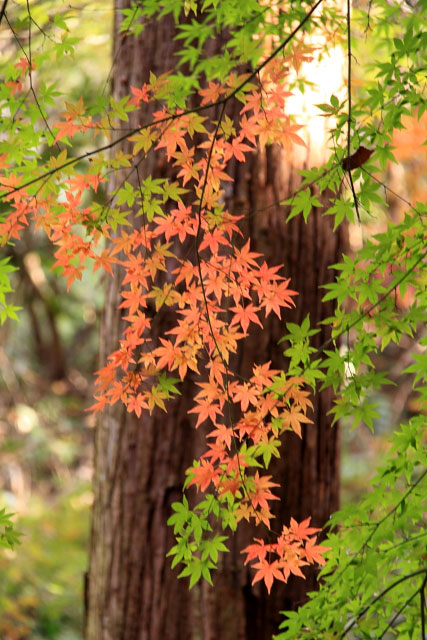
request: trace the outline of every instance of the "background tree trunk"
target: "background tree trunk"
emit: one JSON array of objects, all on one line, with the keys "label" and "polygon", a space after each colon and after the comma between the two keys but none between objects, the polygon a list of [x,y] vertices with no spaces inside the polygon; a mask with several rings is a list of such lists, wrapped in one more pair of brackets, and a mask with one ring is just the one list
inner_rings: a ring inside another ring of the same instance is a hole
[{"label": "background tree trunk", "polygon": [[[254,529],[244,524],[230,544],[230,553],[224,555],[214,576],[214,590],[205,583],[189,592],[187,582],[177,580],[178,570],[172,571],[166,554],[174,542],[172,531],[166,525],[171,503],[180,499],[185,470],[204,448],[202,430],[196,431],[187,413],[192,395],[192,379],[181,385],[182,397],[170,404],[168,414],[137,417],[118,404],[104,411],[96,431],[93,518],[87,596],[86,640],[268,640],[277,629],[279,610],[297,606],[315,585],[315,574],[311,571],[306,581],[290,579],[288,585],[275,585],[269,598],[261,584],[251,588],[251,569],[242,566],[240,551],[252,538]],[[238,372],[246,376],[253,364],[271,360],[274,367],[287,369],[281,347],[276,344],[286,331],[285,322],[299,322],[309,313],[313,324],[332,314],[332,308],[321,304],[322,291],[317,288],[334,277],[326,268],[340,259],[342,237],[332,233],[332,222],[315,209],[306,226],[301,217],[285,225],[286,212],[283,207],[275,207],[248,219],[245,230],[250,236],[253,250],[263,252],[270,264],[284,264],[284,273],[292,279],[292,288],[299,292],[296,309],[280,320],[269,317],[263,331],[255,332],[241,350],[235,364]],[[277,482],[281,482],[281,501],[275,512],[279,526],[292,516],[299,520],[311,515],[313,526],[321,526],[338,506],[338,431],[332,428],[327,413],[331,405],[332,395],[328,392],[317,395],[312,424],[304,429],[302,441],[292,434],[286,436],[280,461],[271,468]],[[229,210],[244,209],[255,210],[290,194],[298,185],[297,168],[310,164],[312,150],[309,145],[308,150],[293,159],[278,148],[272,147],[256,154],[244,166],[237,163],[230,169],[235,181],[227,197]],[[130,86],[140,87],[147,80],[150,69],[157,75],[174,67],[174,26],[171,19],[164,19],[147,27],[137,40],[132,36],[119,39],[117,22],[114,31],[114,53],[113,94],[117,100],[130,93]],[[116,348],[121,330],[119,276],[117,271],[109,284],[101,335],[101,362]],[[144,176],[165,177],[170,169],[157,151],[139,167]],[[168,328],[168,315],[156,315],[153,332],[158,335]],[[116,21],[120,19],[117,10],[130,6],[128,0],[116,0]],[[230,116],[238,115],[238,104],[230,106]],[[319,345],[328,335],[323,329],[317,338]],[[139,114],[140,122],[148,120],[149,112]]]}]

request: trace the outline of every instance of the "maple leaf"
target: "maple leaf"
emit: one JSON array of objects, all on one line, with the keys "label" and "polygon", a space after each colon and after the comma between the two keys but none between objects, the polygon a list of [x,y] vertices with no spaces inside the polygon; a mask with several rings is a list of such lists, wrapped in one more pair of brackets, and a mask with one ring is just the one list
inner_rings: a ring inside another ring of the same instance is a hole
[{"label": "maple leaf", "polygon": [[261,306],[265,308],[266,317],[273,310],[280,319],[281,316],[280,307],[292,308],[295,304],[291,297],[299,294],[295,291],[288,289],[288,284],[290,280],[289,279],[284,282],[274,282],[269,286],[260,287],[258,290],[258,294]]},{"label": "maple leaf", "polygon": [[252,506],[248,503],[241,502],[238,507],[235,513],[236,519],[237,523],[238,522],[243,519],[248,520],[246,521],[250,522],[250,518],[255,516],[255,511]]},{"label": "maple leaf", "polygon": [[137,417],[140,417],[143,408],[148,410],[149,406],[144,397],[140,392],[136,395],[131,397],[128,401],[126,407],[128,412],[132,412],[132,411],[136,413]]},{"label": "maple leaf", "polygon": [[221,231],[217,228],[210,232],[205,233],[203,241],[199,244],[199,252],[208,247],[212,253],[217,253],[220,245],[230,246],[230,242],[226,239]]},{"label": "maple leaf", "polygon": [[167,412],[164,402],[165,399],[168,399],[169,394],[162,389],[160,385],[152,385],[151,391],[147,392],[148,404],[150,415],[156,406],[160,407],[163,411]]},{"label": "maple leaf", "polygon": [[226,147],[224,156],[224,160],[227,161],[234,156],[237,160],[241,162],[245,162],[245,157],[244,152],[252,151],[256,150],[254,148],[242,142],[242,135],[233,139],[231,143],[226,142]]},{"label": "maple leaf", "polygon": [[279,500],[278,497],[271,493],[270,488],[280,486],[279,484],[270,481],[271,476],[259,476],[259,472],[257,470],[254,477],[253,475],[254,490],[247,490],[253,507],[257,508],[258,504],[262,509],[268,509],[268,500]]},{"label": "maple leaf", "polygon": [[306,579],[300,568],[300,567],[309,564],[301,559],[295,549],[288,545],[285,556],[282,560],[278,561],[280,566],[282,570],[286,582],[292,572],[293,575]]},{"label": "maple leaf", "polygon": [[230,326],[231,326],[239,322],[245,334],[251,321],[258,324],[262,328],[263,326],[257,315],[258,308],[251,303],[244,307],[240,304],[233,307],[230,307],[230,311],[234,311],[234,315],[231,321]]},{"label": "maple leaf", "polygon": [[241,487],[241,481],[239,476],[221,481],[218,485],[219,495],[222,496],[229,492],[234,496],[235,496]]},{"label": "maple leaf", "polygon": [[113,275],[112,267],[111,264],[119,262],[112,257],[106,248],[100,255],[95,256],[93,268],[93,272],[96,272],[100,267],[112,275]]},{"label": "maple leaf", "polygon": [[62,115],[64,117],[73,119],[80,118],[85,114],[85,109],[82,95],[76,103],[65,102],[66,110]]},{"label": "maple leaf", "polygon": [[93,413],[102,412],[105,408],[105,406],[109,403],[108,399],[104,396],[94,396],[94,399],[97,401],[86,410],[88,411],[92,411]]},{"label": "maple leaf", "polygon": [[215,438],[217,443],[220,444],[224,443],[231,450],[231,443],[233,435],[233,429],[222,424],[219,424],[216,429],[211,431],[207,436],[207,438]]},{"label": "maple leaf", "polygon": [[315,563],[322,565],[324,565],[326,562],[325,558],[321,555],[327,552],[332,548],[320,545],[315,545],[315,539],[309,539],[306,543],[303,553],[310,564]]},{"label": "maple leaf", "polygon": [[291,531],[294,536],[302,540],[303,539],[309,540],[309,536],[321,530],[320,528],[309,527],[310,519],[311,521],[311,516],[299,523],[295,519],[291,517],[290,522],[290,527],[288,531]]},{"label": "maple leaf", "polygon": [[302,437],[301,428],[301,423],[313,424],[313,421],[307,417],[304,413],[302,413],[299,406],[293,405],[287,410],[283,412],[280,416],[283,420],[282,425],[282,431],[288,428],[292,429],[300,438]]},{"label": "maple leaf", "polygon": [[66,120],[58,123],[54,123],[53,126],[59,128],[54,141],[55,143],[59,140],[65,137],[73,137],[75,133],[79,132],[81,130],[81,126],[74,123],[72,119],[68,118]]},{"label": "maple leaf", "polygon": [[256,558],[263,561],[266,557],[267,553],[271,551],[270,545],[265,545],[264,540],[260,539],[254,538],[256,544],[249,545],[242,550],[241,549],[241,553],[246,553],[247,557],[244,563],[245,565],[249,562]]},{"label": "maple leaf", "polygon": [[288,396],[293,399],[296,405],[300,407],[305,414],[308,408],[313,409],[313,404],[309,398],[311,392],[305,391],[295,386],[290,389]]},{"label": "maple leaf", "polygon": [[129,104],[134,104],[138,107],[141,101],[148,102],[150,98],[148,91],[148,86],[145,82],[141,89],[136,88],[132,86],[130,86],[131,91],[134,97],[129,101]]},{"label": "maple leaf", "polygon": [[260,420],[258,413],[252,412],[246,412],[241,420],[235,426],[235,430],[238,434],[240,441],[246,436],[256,442],[260,439],[257,435],[259,432],[263,430],[264,425],[262,420]]},{"label": "maple leaf", "polygon": [[271,563],[264,559],[259,562],[252,565],[252,569],[258,569],[252,581],[252,585],[260,580],[264,580],[266,586],[269,594],[270,594],[271,589],[274,579],[275,578],[283,582],[287,582],[281,568],[280,562],[276,560]]},{"label": "maple leaf", "polygon": [[[132,323],[132,327],[135,332],[140,336],[146,329],[150,329],[151,325],[151,321],[142,311],[138,310],[136,314],[129,316],[124,316],[123,319],[127,321]],[[146,338],[146,342],[150,341]]]},{"label": "maple leaf", "polygon": [[147,303],[144,296],[142,294],[142,288],[138,284],[134,285],[132,282],[130,291],[124,290],[121,293],[121,297],[125,300],[119,305],[118,309],[124,308],[128,308],[130,316],[128,317],[130,321],[134,317],[134,314],[138,311],[140,306],[147,307]]},{"label": "maple leaf", "polygon": [[[221,181],[233,181],[233,178],[224,172],[225,166],[223,163],[216,163],[211,162],[209,169],[209,175],[208,177],[210,186],[212,187],[214,191],[218,191],[220,188]],[[199,180],[203,183],[205,179],[204,172]],[[202,203],[206,205],[206,202]]]},{"label": "maple leaf", "polygon": [[241,109],[240,114],[244,114],[247,111],[253,110],[255,116],[259,114],[260,109],[261,95],[259,91],[254,91],[246,98],[246,102],[243,108]]},{"label": "maple leaf", "polygon": [[126,387],[120,382],[114,380],[112,387],[108,391],[109,401],[111,405],[115,404],[120,399],[124,401],[124,396],[126,391]]},{"label": "maple leaf", "polygon": [[[158,138],[158,133],[151,127],[147,127],[149,128],[144,129],[129,137],[128,140],[135,143],[133,147],[133,155],[136,155],[142,148],[146,154],[150,149],[152,145]],[[170,154],[167,158],[170,159]],[[159,145],[157,145],[156,148],[157,149]]]},{"label": "maple leaf", "polygon": [[270,520],[276,516],[273,516],[269,509],[258,509],[255,511],[254,518],[255,520],[257,525],[261,523],[262,522],[268,530],[269,528],[270,530]]},{"label": "maple leaf", "polygon": [[246,383],[240,384],[236,384],[233,390],[233,402],[240,402],[242,411],[246,411],[250,403],[255,406],[256,406],[258,398],[258,393],[252,386],[245,382]]},{"label": "maple leaf", "polygon": [[189,469],[189,473],[194,474],[188,485],[196,484],[197,488],[203,491],[205,491],[211,482],[216,486],[220,477],[219,472],[213,465],[212,463],[206,460],[202,459],[200,465],[196,467]]},{"label": "maple leaf", "polygon": [[177,359],[181,356],[182,352],[181,348],[176,346],[169,340],[164,339],[160,337],[160,341],[163,346],[159,346],[153,351],[153,355],[158,357],[157,365],[161,369],[167,366],[169,370],[176,367]]},{"label": "maple leaf", "polygon": [[219,405],[211,403],[208,399],[198,402],[197,406],[189,410],[189,413],[198,413],[199,415],[196,424],[196,428],[203,422],[209,418],[216,426],[216,416],[222,414],[222,411]]},{"label": "maple leaf", "polygon": [[22,181],[22,176],[16,176],[15,174],[11,174],[8,176],[2,176],[0,184],[1,187],[10,187],[6,190],[12,192],[7,197],[3,196],[3,200],[13,200],[16,202],[20,202],[26,193],[26,192],[22,193],[21,190],[14,192],[13,191],[19,186]]},{"label": "maple leaf", "polygon": [[235,261],[241,268],[245,267],[258,266],[258,263],[256,262],[256,258],[260,257],[262,254],[250,251],[250,241],[249,239],[241,249],[235,249]]},{"label": "maple leaf", "polygon": [[4,86],[10,88],[10,92],[12,96],[16,95],[14,94],[21,91],[23,86],[21,82],[19,81],[13,81],[11,80],[4,83]]},{"label": "maple leaf", "polygon": [[210,370],[209,376],[211,381],[214,381],[222,387],[224,386],[224,376],[226,373],[226,369],[221,358],[215,357],[207,362],[206,368]]},{"label": "maple leaf", "polygon": [[245,138],[249,140],[252,144],[256,145],[256,136],[258,132],[257,119],[254,115],[248,119],[246,115],[243,115],[240,121],[240,134],[241,138]]},{"label": "maple leaf", "polygon": [[186,260],[181,262],[180,266],[172,271],[173,274],[178,274],[174,283],[178,284],[185,279],[187,289],[192,280],[198,277],[198,265],[193,265],[190,261]]},{"label": "maple leaf", "polygon": [[216,103],[219,99],[221,94],[226,93],[226,88],[222,87],[217,83],[210,81],[208,88],[199,90],[199,94],[202,98],[201,105],[212,103]]},{"label": "maple leaf", "polygon": [[209,443],[208,448],[206,452],[202,454],[201,458],[210,458],[212,464],[218,460],[222,464],[228,457],[224,444],[217,441],[213,443]]},{"label": "maple leaf", "polygon": [[254,384],[263,387],[268,387],[271,383],[275,375],[279,374],[279,370],[270,369],[271,361],[266,362],[262,365],[254,365],[253,370],[253,375],[249,380]]},{"label": "maple leaf", "polygon": [[13,64],[16,69],[21,69],[21,75],[25,75],[26,70],[29,66],[29,61],[27,57],[22,56],[17,63]]},{"label": "maple leaf", "polygon": [[[84,267],[80,266],[76,267],[72,265],[67,265],[64,269],[62,273],[63,277],[66,278],[67,286],[67,290],[69,290],[71,286],[75,279],[80,280],[82,279],[82,276]],[[52,266],[58,266],[59,260]]]}]

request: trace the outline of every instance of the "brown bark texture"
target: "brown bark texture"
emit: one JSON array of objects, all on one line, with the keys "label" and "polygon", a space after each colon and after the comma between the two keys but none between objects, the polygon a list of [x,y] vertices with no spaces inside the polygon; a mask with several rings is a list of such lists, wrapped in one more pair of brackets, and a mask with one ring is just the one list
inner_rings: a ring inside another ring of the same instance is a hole
[{"label": "brown bark texture", "polygon": [[[277,630],[280,610],[294,608],[303,601],[306,591],[315,588],[315,572],[309,573],[306,581],[291,578],[287,585],[274,586],[270,597],[262,584],[251,587],[251,570],[243,565],[242,548],[261,533],[244,524],[228,544],[231,553],[224,554],[214,575],[214,588],[204,583],[190,592],[186,581],[177,580],[178,570],[172,571],[166,553],[174,544],[173,532],[166,524],[172,502],[180,499],[185,470],[204,449],[203,433],[194,429],[194,418],[188,416],[195,380],[188,379],[180,388],[182,395],[171,403],[167,414],[145,414],[139,419],[117,404],[104,411],[96,430],[93,516],[86,604],[86,639],[92,640],[268,640]],[[286,332],[285,322],[300,322],[309,312],[313,325],[332,313],[332,307],[321,303],[322,291],[319,286],[332,280],[333,272],[327,266],[340,260],[343,239],[332,231],[331,221],[318,210],[313,211],[306,225],[301,216],[287,225],[285,207],[272,207],[246,219],[244,232],[250,236],[252,249],[264,253],[269,264],[283,264],[285,276],[291,277],[291,287],[299,292],[295,310],[288,310],[281,320],[268,316],[264,329],[253,333],[241,350],[231,368],[246,376],[254,364],[271,360],[274,367],[286,369],[286,362],[277,343]],[[272,464],[269,471],[280,484],[280,503],[275,504],[276,528],[288,523],[290,515],[299,520],[312,516],[313,526],[322,526],[338,505],[338,433],[327,414],[332,402],[330,391],[316,395],[312,424],[304,428],[301,440],[291,433],[284,438],[281,460]],[[245,164],[236,163],[229,169],[235,182],[227,194],[229,211],[257,210],[292,193],[299,184],[296,169],[310,165],[310,148],[297,160],[278,148],[272,147],[256,154]],[[115,24],[113,87],[114,97],[118,99],[130,93],[130,86],[141,87],[151,70],[157,75],[175,66],[172,20],[164,19],[148,26],[136,40],[133,36],[121,38]],[[101,363],[116,348],[122,327],[120,315],[120,272],[109,282],[101,335]],[[165,177],[173,174],[164,157],[156,152],[140,164],[141,176]],[[170,318],[167,313],[158,313],[153,321],[153,338],[169,328]],[[226,110],[231,117],[237,116],[240,104],[233,104]],[[150,115],[147,110],[137,115],[140,123],[146,122]],[[319,346],[328,336],[327,330],[316,336]],[[116,0],[116,10],[127,7],[127,0]]]}]

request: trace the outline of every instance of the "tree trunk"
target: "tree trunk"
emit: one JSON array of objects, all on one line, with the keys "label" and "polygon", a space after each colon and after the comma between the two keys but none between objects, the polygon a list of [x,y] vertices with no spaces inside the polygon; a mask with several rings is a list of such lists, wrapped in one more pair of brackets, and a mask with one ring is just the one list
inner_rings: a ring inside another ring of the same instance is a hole
[{"label": "tree trunk", "polygon": [[[190,407],[193,381],[189,379],[180,386],[182,396],[169,405],[168,414],[137,417],[118,403],[104,411],[96,430],[93,517],[86,608],[86,640],[269,640],[277,628],[279,611],[303,602],[305,591],[315,588],[315,573],[310,572],[307,581],[290,579],[288,585],[274,587],[269,598],[260,583],[251,588],[251,569],[242,566],[240,551],[257,533],[244,524],[229,546],[231,552],[224,555],[214,576],[214,590],[205,583],[189,592],[187,582],[177,580],[178,570],[171,571],[166,554],[174,543],[172,531],[166,524],[172,502],[180,499],[185,470],[204,449],[202,432],[195,430],[187,412]],[[340,259],[342,238],[332,232],[331,221],[317,210],[312,213],[306,226],[300,217],[286,225],[284,207],[276,207],[248,219],[246,231],[250,236],[253,250],[263,252],[270,265],[284,263],[284,271],[299,294],[295,311],[286,313],[283,320],[268,318],[263,331],[255,332],[240,350],[236,368],[244,376],[253,364],[271,360],[275,368],[287,368],[278,340],[286,331],[285,322],[299,322],[309,313],[313,324],[332,314],[332,308],[321,304],[319,285],[331,281],[333,276],[326,267]],[[313,526],[321,526],[338,506],[338,431],[332,428],[327,413],[331,406],[331,394],[327,392],[316,396],[313,423],[304,429],[302,441],[292,434],[286,436],[280,461],[270,468],[280,486],[281,501],[276,511],[277,522],[287,524],[291,515],[299,521],[311,515]],[[131,36],[120,40],[115,24],[113,91],[116,100],[130,93],[130,86],[141,87],[151,70],[157,75],[174,67],[174,26],[169,18],[146,27],[138,39]],[[310,151],[291,164],[280,149],[272,147],[253,156],[252,162],[232,167],[234,182],[227,204],[233,213],[237,206],[254,210],[288,195],[299,184],[296,169],[310,162]],[[116,348],[122,327],[120,312],[120,275],[117,271],[109,284],[101,335],[101,363]],[[143,173],[165,178],[165,160],[157,152],[144,162]],[[167,313],[156,317],[154,333],[158,335],[168,327]],[[116,0],[116,21],[119,9],[129,6],[127,0]],[[317,338],[319,345],[328,335],[323,329]],[[146,112],[139,115],[142,123],[150,115]]]}]

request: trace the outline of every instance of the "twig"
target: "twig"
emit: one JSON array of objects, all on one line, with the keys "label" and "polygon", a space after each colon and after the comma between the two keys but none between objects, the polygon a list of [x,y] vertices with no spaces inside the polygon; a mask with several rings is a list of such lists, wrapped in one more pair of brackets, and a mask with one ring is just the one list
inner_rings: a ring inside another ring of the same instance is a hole
[{"label": "twig", "polygon": [[381,634],[378,638],[378,640],[381,640],[386,633],[393,625],[399,616],[417,594],[420,590],[421,589],[416,589],[416,591],[409,597],[395,614],[387,625],[384,629]]},{"label": "twig", "polygon": [[8,0],[3,0],[3,2],[2,6],[0,10],[0,24],[5,14],[7,5],[8,4]]},{"label": "twig", "polygon": [[382,591],[374,598],[371,601],[368,605],[366,605],[354,619],[344,632],[340,635],[339,640],[342,640],[348,633],[374,604],[378,601],[385,595],[394,588],[403,582],[415,576],[423,574],[427,574],[427,568],[425,567],[411,573],[401,577]]},{"label": "twig", "polygon": [[420,589],[420,602],[421,620],[421,624],[422,640],[426,640],[425,617],[425,608],[426,604],[425,599],[425,589],[427,582],[427,574]]},{"label": "twig", "polygon": [[[347,154],[349,159],[351,156],[351,125],[352,113],[351,90],[351,74],[352,70],[351,65],[351,59],[352,55],[351,50],[351,20],[350,16],[351,10],[351,1],[347,0],[347,30],[348,60],[348,75],[347,82],[348,104],[347,137]],[[348,172],[350,184],[359,225],[361,222],[357,198],[355,190],[349,160],[348,168]]]},{"label": "twig", "polygon": [[277,56],[294,37],[309,19],[314,11],[319,7],[323,0],[318,0],[310,10],[293,30],[272,53],[267,59],[263,62],[231,92],[227,95],[215,102],[188,109],[183,111],[178,114],[172,114],[161,119],[144,124],[133,129],[111,142],[107,144],[70,159],[57,167],[46,172],[37,177],[30,180],[17,187],[8,190],[8,195],[22,190],[70,166],[104,151],[111,149],[131,136],[152,126],[172,121],[183,116],[202,112],[215,107],[224,105],[235,96],[273,59]]}]

